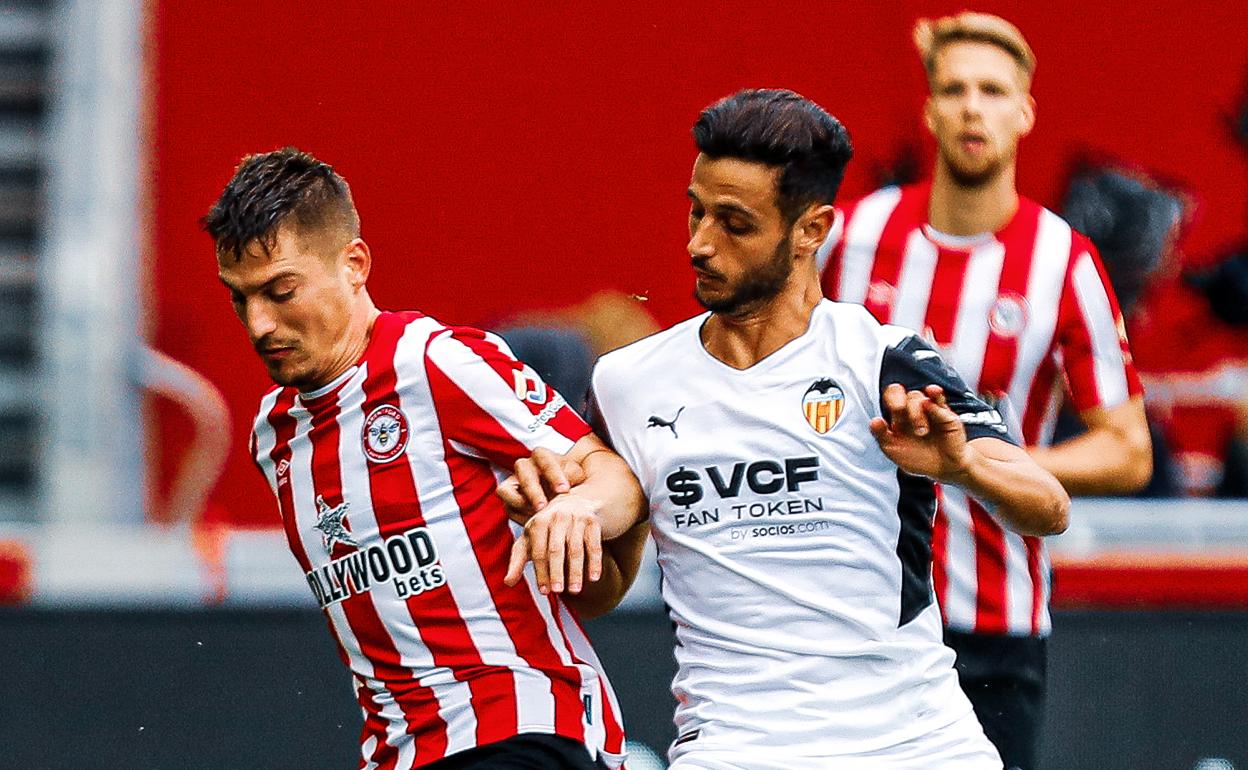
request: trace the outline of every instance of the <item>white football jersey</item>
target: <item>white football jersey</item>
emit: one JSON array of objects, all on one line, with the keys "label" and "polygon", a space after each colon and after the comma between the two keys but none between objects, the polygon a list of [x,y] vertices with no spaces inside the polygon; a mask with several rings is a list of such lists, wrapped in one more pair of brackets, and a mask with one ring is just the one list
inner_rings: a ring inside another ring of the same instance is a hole
[{"label": "white football jersey", "polygon": [[666,601],[676,627],[678,672],[673,684],[678,732],[673,759],[692,749],[766,751],[798,759],[791,767],[826,767],[822,759],[870,753],[921,737],[966,716],[972,708],[957,684],[952,652],[942,644],[941,625],[931,586],[931,530],[935,495],[931,481],[902,473],[882,452],[868,429],[870,418],[881,415],[881,390],[894,381],[914,390],[930,383],[941,384],[972,437],[1005,435],[1002,417],[967,390],[934,350],[903,328],[881,325],[861,306],[823,301],[814,309],[808,331],[747,370],[735,370],[708,354],[698,337],[707,313],[602,357],[593,375],[593,406],[602,432],[632,467],[647,494]]}]

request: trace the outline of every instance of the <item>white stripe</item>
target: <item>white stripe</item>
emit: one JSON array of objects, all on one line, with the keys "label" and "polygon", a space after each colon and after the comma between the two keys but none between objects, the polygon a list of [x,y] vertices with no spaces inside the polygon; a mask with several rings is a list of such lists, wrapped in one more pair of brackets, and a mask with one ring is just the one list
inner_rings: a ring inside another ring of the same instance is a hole
[{"label": "white stripe", "polygon": [[376,770],[378,765],[372,758],[377,746],[377,737],[371,734],[361,745],[361,755],[365,762],[364,770]]},{"label": "white stripe", "polygon": [[271,454],[276,445],[276,433],[268,419],[277,403],[281,390],[277,388],[263,397],[253,429],[255,437],[255,458],[275,496],[278,490],[277,483],[276,466],[272,459]]},{"label": "white stripe", "polygon": [[1018,416],[1018,437],[1022,436],[1021,427],[1029,411],[1037,406],[1027,403],[1036,373],[1044,360],[1051,354],[1067,266],[1069,262],[1072,236],[1070,226],[1049,210],[1041,210],[1027,283],[1028,322],[1019,341],[1014,368],[1008,391],[1011,411]]},{"label": "white stripe", "polygon": [[838,294],[835,298],[840,301],[862,304],[865,300],[876,252],[882,232],[902,196],[900,188],[892,187],[876,192],[861,201],[857,206],[852,217],[845,227],[845,247],[843,251],[841,274],[835,286]]},{"label": "white stripe", "polygon": [[[312,447],[310,439],[311,417],[307,410],[295,404],[289,413],[296,421],[294,436],[290,443],[290,490],[294,511],[296,535],[312,569],[317,569],[330,561],[319,531],[314,528],[319,519],[316,505],[312,474]],[[329,606],[326,610],[332,628],[348,658],[350,669],[360,678],[374,676],[374,670],[370,661],[362,652],[348,621],[341,602]],[[353,524],[349,513],[346,520]]]},{"label": "white stripe", "polygon": [[[577,657],[593,666],[608,700],[616,724],[622,733],[624,729],[622,710],[600,660],[596,654],[588,637],[584,635],[566,607],[560,606],[563,627],[568,641]],[[606,724],[599,693],[595,692],[593,701],[595,705],[594,715],[595,723],[602,727],[603,737],[597,746],[603,746],[605,742]]]},{"label": "white stripe", "polygon": [[1100,406],[1110,408],[1125,402],[1129,397],[1126,374],[1126,366],[1123,356],[1115,318],[1106,290],[1090,254],[1084,251],[1077,258],[1073,273],[1075,295],[1090,336],[1094,361],[1094,369]]},{"label": "white stripe", "polygon": [[[521,400],[516,397],[513,383],[507,381],[475,352],[464,343],[446,334],[441,334],[431,341],[427,349],[428,358],[457,386],[473,401],[491,416],[512,438],[531,450],[542,446],[561,454],[566,453],[574,443],[544,423],[538,424],[537,418]],[[486,335],[491,343],[498,339],[492,335]]]},{"label": "white stripe", "polygon": [[994,240],[977,247],[971,252],[963,279],[962,292],[958,302],[951,344],[950,362],[972,391],[978,391],[989,335],[988,317],[997,299],[1005,253],[1004,245]]},{"label": "white stripe", "polygon": [[942,486],[943,504],[942,510],[948,520],[945,567],[947,583],[944,611],[950,628],[966,631],[974,630],[976,615],[977,573],[976,554],[967,496],[963,490],[953,486]]},{"label": "white stripe", "polygon": [[1051,563],[1046,542],[1043,538],[1040,542],[1040,560],[1041,594],[1042,604],[1037,633],[1041,636],[1047,636],[1051,633],[1052,627],[1049,605],[1051,598]]},{"label": "white stripe", "polygon": [[[446,668],[436,668],[432,655],[424,643],[404,598],[399,596],[394,581],[373,584],[367,596],[399,656],[400,666],[420,673],[419,682],[430,687],[439,704],[439,712],[448,725],[448,743],[467,730],[469,735],[475,736],[475,719],[463,717],[459,705],[471,697],[467,684],[454,681]],[[350,506],[346,517],[359,544],[382,544],[380,526],[374,510],[368,462],[363,452],[364,394],[363,382],[371,372],[366,365],[361,367],[356,380],[340,391],[338,405],[339,459],[344,501]],[[409,447],[419,426],[409,425]],[[450,683],[434,687],[427,680]],[[475,745],[470,741],[463,749]]]},{"label": "white stripe", "polygon": [[923,335],[932,283],[938,257],[938,250],[923,234],[921,228],[915,228],[907,238],[889,322]]},{"label": "white stripe", "polygon": [[[438,412],[425,374],[424,359],[426,335],[415,333],[409,330],[398,343],[395,359],[398,392],[403,410],[411,422],[411,435],[414,440],[406,455],[419,492],[422,511],[430,534],[440,551],[449,589],[474,645],[486,665],[505,667],[513,671],[519,726],[554,726],[554,699],[549,678],[531,667],[520,657],[493,601],[453,492],[453,484],[446,461]],[[448,377],[462,376],[460,362],[450,368],[445,362],[439,366]],[[508,401],[518,405],[514,392],[505,388]],[[475,732],[475,718],[473,732],[463,737],[471,741]],[[487,375],[502,383],[491,369]],[[473,354],[477,366],[487,367]],[[448,746],[449,754],[461,749]]]},{"label": "white stripe", "polygon": [[1005,529],[1006,605],[1005,610],[1008,633],[1031,635],[1031,619],[1034,597],[1028,562],[1027,547],[1022,537]]}]

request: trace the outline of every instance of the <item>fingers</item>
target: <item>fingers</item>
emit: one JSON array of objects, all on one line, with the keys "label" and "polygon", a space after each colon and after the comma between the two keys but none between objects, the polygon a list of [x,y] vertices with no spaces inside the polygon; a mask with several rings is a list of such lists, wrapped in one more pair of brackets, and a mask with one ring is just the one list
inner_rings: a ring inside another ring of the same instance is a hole
[{"label": "fingers", "polygon": [[926,436],[929,430],[928,420],[924,404],[929,403],[929,398],[925,393],[918,391],[906,391],[902,385],[894,383],[886,387],[882,397],[883,404],[886,409],[891,432],[904,435]]},{"label": "fingers", "polygon": [[563,457],[548,449],[538,448],[533,453],[531,460],[544,486],[556,495],[569,491],[571,486],[563,468]]},{"label": "fingers", "polygon": [[509,517],[522,524],[532,515],[533,511],[519,488],[519,481],[513,476],[502,482],[496,490],[496,495],[500,498],[507,509]]},{"label": "fingers", "polygon": [[516,461],[514,468],[514,477],[518,484],[518,489],[529,505],[535,511],[539,511],[546,506],[548,500],[542,485],[540,474],[533,460],[528,458],[523,458]]},{"label": "fingers", "polygon": [[[562,592],[564,586],[563,582],[567,541],[570,523],[566,516],[556,519],[550,531],[546,550],[549,581],[549,589],[556,593]],[[539,578],[539,586],[542,584]]]},{"label": "fingers", "polygon": [[601,525],[595,517],[586,525],[585,535],[586,552],[588,557],[588,578],[592,583],[601,579],[603,554]]},{"label": "fingers", "polygon": [[907,395],[906,408],[906,415],[909,421],[911,431],[917,436],[925,436],[928,432],[928,422],[925,409],[925,404],[930,403],[930,399],[923,393],[919,391],[909,391]]},{"label": "fingers", "polygon": [[537,519],[533,519],[525,527],[528,539],[528,550],[533,562],[535,574],[539,590],[543,594],[547,594],[550,589],[550,575],[548,553],[548,530]]},{"label": "fingers", "polygon": [[522,577],[525,564],[528,560],[529,552],[529,542],[527,533],[521,533],[512,546],[507,572],[504,578],[504,583],[508,586],[515,586]]},{"label": "fingers", "polygon": [[586,520],[578,517],[572,524],[568,533],[566,561],[568,591],[572,593],[579,593],[581,589],[584,570]]}]

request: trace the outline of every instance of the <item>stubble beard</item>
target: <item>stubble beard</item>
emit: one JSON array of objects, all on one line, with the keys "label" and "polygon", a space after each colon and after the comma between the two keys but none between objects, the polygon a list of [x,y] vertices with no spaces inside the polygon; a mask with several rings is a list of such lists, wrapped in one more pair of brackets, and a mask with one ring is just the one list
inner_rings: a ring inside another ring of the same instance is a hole
[{"label": "stubble beard", "polygon": [[705,309],[717,314],[735,318],[747,317],[776,297],[787,283],[793,271],[790,237],[787,235],[778,243],[769,260],[760,268],[743,276],[740,283],[727,295],[718,299],[706,296],[695,285],[694,297]]}]

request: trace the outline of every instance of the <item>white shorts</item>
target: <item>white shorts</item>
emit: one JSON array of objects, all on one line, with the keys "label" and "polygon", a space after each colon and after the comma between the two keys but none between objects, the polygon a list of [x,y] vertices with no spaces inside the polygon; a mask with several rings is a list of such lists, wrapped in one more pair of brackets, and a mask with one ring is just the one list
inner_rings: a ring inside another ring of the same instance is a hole
[{"label": "white shorts", "polygon": [[844,755],[822,757],[786,755],[781,749],[763,750],[756,748],[737,750],[689,748],[669,765],[669,770],[1002,770],[1003,763],[996,749],[987,739],[974,713],[970,713],[951,724],[910,741],[866,754]]}]

